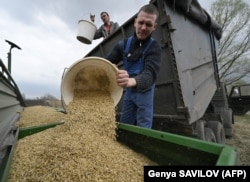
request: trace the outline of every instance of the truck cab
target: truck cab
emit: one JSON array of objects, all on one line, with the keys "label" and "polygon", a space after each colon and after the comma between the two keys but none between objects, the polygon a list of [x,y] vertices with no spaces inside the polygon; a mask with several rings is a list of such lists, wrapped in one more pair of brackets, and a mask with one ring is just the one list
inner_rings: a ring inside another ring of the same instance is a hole
[{"label": "truck cab", "polygon": [[250,111],[250,84],[245,84],[241,85],[236,85],[232,87],[228,97],[228,100],[229,104],[232,109],[234,114],[237,115],[243,115]]}]

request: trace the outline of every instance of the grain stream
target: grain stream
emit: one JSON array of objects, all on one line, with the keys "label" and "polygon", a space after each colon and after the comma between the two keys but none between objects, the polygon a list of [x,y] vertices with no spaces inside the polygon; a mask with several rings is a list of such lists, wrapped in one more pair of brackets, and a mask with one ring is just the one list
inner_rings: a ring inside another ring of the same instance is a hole
[{"label": "grain stream", "polygon": [[[114,104],[108,91],[95,91],[87,92],[75,90],[74,99],[67,107],[68,114],[64,118],[65,122],[64,124],[24,138],[18,141],[11,167],[9,182],[28,181],[42,182],[67,181],[79,182],[84,181],[126,181],[131,182],[136,181],[143,181],[143,165],[154,165],[154,163],[142,155],[135,152],[126,146],[116,141],[115,132],[116,126],[115,119]],[[44,116],[38,116],[42,118]]]}]

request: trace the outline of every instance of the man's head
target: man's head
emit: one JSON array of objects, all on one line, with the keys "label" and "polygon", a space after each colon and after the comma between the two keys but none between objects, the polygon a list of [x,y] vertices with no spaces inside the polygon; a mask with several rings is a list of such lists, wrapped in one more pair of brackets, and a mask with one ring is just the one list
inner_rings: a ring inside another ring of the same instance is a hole
[{"label": "man's head", "polygon": [[137,16],[135,19],[134,24],[136,35],[138,39],[143,40],[150,36],[152,32],[156,29],[157,25],[157,21],[159,14],[158,10],[157,9],[154,5],[150,4],[147,4],[142,7],[141,8],[138,12]]},{"label": "man's head", "polygon": [[104,11],[100,13],[100,16],[104,24],[110,23],[108,22],[110,21],[109,14],[107,12]]}]

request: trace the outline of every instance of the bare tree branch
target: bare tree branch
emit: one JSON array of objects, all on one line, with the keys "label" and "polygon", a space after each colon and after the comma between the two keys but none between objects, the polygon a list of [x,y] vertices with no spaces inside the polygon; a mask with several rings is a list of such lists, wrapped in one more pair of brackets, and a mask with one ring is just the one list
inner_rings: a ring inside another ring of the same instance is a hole
[{"label": "bare tree branch", "polygon": [[248,63],[250,59],[250,9],[249,5],[242,0],[216,0],[211,7],[211,14],[214,19],[222,26],[223,35],[220,41],[220,45],[218,53],[218,64],[220,75],[222,81],[226,82],[226,85],[230,84],[243,78],[248,77],[250,71],[250,67]]}]

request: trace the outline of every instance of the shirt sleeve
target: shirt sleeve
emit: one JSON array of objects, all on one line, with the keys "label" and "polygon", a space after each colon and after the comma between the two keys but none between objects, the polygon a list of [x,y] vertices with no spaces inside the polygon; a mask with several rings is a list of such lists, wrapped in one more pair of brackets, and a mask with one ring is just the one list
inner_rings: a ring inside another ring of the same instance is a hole
[{"label": "shirt sleeve", "polygon": [[103,37],[103,35],[102,31],[103,27],[102,26],[96,30],[95,34],[93,39],[96,40],[94,39],[98,39],[102,37]]},{"label": "shirt sleeve", "polygon": [[112,50],[106,57],[106,59],[113,63],[114,64],[118,64],[121,60],[122,62],[123,57],[123,53],[124,41],[119,41],[121,42],[118,42]]},{"label": "shirt sleeve", "polygon": [[149,49],[146,54],[144,59],[145,63],[144,67],[141,73],[136,76],[135,78],[136,82],[136,87],[132,89],[136,89],[139,92],[143,92],[149,90],[151,87],[155,82],[157,78],[158,73],[160,68],[161,56],[161,48],[157,42],[155,41],[154,41]]}]

